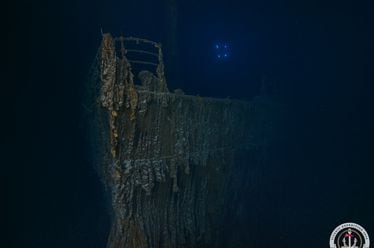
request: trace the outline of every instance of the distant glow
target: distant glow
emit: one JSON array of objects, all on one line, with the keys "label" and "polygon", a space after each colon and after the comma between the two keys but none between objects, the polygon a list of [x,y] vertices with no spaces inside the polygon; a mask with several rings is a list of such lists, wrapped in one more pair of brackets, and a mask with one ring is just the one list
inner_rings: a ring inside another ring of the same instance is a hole
[{"label": "distant glow", "polygon": [[230,56],[230,46],[225,42],[219,42],[215,44],[214,45],[215,50],[214,48],[215,57],[219,60],[227,60]]}]

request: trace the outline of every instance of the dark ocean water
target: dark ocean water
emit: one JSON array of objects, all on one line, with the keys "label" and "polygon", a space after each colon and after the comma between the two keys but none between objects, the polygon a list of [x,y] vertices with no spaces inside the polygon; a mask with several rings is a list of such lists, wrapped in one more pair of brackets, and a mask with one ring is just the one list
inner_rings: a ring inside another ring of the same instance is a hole
[{"label": "dark ocean water", "polygon": [[[269,158],[269,167],[264,169],[266,181],[261,192],[261,211],[259,247],[327,247],[331,231],[339,224],[350,221],[361,224],[374,238],[373,159],[372,62],[372,10],[368,4],[359,5],[352,2],[294,2],[264,1],[257,3],[250,1],[228,1],[223,3],[216,1],[180,1],[178,12],[177,38],[178,56],[176,61],[170,62],[166,45],[166,72],[170,75],[169,88],[181,87],[186,93],[207,96],[250,99],[261,93],[261,83],[264,78],[277,83],[277,95],[287,107],[286,125],[278,135],[280,142],[274,149],[274,157]],[[11,235],[9,244],[1,247],[104,247],[109,226],[108,201],[104,196],[102,187],[91,163],[86,137],[82,105],[86,76],[99,46],[102,30],[116,35],[139,36],[167,44],[166,6],[163,1],[40,1],[11,3],[6,23],[6,67],[4,124],[9,125],[4,139],[10,151],[3,165],[9,186],[9,206],[11,213],[5,226]],[[226,61],[217,60],[213,47],[220,40],[230,44],[230,56]],[[173,62],[179,66],[177,76],[168,71],[168,66],[173,68]]]}]

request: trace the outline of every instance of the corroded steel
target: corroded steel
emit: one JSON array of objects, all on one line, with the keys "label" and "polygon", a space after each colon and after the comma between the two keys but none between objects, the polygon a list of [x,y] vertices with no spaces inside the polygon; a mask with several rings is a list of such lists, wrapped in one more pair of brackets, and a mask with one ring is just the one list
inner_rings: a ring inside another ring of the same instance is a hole
[{"label": "corroded steel", "polygon": [[[112,226],[108,240],[107,248],[138,247],[219,247],[222,243],[225,219],[233,209],[233,203],[240,194],[246,194],[253,186],[253,180],[261,147],[261,135],[257,130],[260,119],[253,102],[184,95],[182,91],[169,92],[165,81],[161,47],[158,43],[150,42],[159,50],[159,60],[156,73],[145,71],[139,73],[140,85],[135,85],[131,65],[126,56],[126,39],[115,39],[105,33],[99,53],[97,73],[92,81],[97,83],[94,107],[95,119],[93,125],[95,133],[98,157],[98,168],[103,181],[110,193],[113,212]],[[130,40],[141,41],[141,39],[131,38]],[[121,42],[121,46],[116,46],[116,42]]]}]

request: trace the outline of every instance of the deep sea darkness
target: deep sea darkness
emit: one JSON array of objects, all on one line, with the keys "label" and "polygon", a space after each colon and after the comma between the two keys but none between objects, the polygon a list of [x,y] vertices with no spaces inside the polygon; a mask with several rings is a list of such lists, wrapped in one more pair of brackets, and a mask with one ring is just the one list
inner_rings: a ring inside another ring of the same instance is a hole
[{"label": "deep sea darkness", "polygon": [[[277,83],[277,95],[287,108],[286,125],[279,137],[283,140],[269,167],[264,169],[266,185],[263,189],[260,247],[328,247],[329,236],[335,227],[344,222],[355,222],[365,227],[374,241],[373,97],[373,75],[372,8],[369,3],[352,1],[201,1],[179,1],[177,34],[178,42],[178,56],[176,61],[168,61],[167,45],[165,48],[169,88],[182,88],[186,93],[205,96],[251,99],[260,93],[262,79],[266,78]],[[102,186],[91,164],[82,104],[87,74],[100,44],[101,32],[110,32],[114,35],[139,36],[167,44],[166,12],[167,0],[41,1],[14,1],[7,4],[3,35],[7,43],[2,47],[5,60],[2,96],[4,110],[2,115],[4,151],[2,166],[7,193],[3,203],[7,208],[4,225],[9,241],[0,247],[55,248],[84,248],[105,247],[109,224],[109,202],[104,196]],[[232,53],[227,61],[217,61],[212,50],[214,41],[228,41]],[[179,72],[175,76],[168,69],[177,65]]]}]

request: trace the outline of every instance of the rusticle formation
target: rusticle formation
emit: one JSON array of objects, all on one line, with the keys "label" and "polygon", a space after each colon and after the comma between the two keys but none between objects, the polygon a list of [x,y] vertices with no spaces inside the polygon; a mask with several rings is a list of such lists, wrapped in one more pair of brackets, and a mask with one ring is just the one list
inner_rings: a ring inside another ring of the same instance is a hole
[{"label": "rusticle formation", "polygon": [[[95,84],[92,127],[94,139],[93,144],[100,175],[110,195],[113,210],[112,225],[107,244],[107,248],[134,247],[222,247],[222,240],[225,236],[224,223],[227,218],[233,218],[237,209],[235,203],[242,195],[250,192],[255,182],[255,173],[260,160],[262,134],[256,131],[259,125],[258,112],[252,102],[228,99],[220,99],[186,95],[180,90],[170,93],[165,81],[161,45],[147,40],[121,37],[114,39],[108,34],[104,34],[96,65],[96,73],[92,74],[91,83]],[[157,62],[131,61],[128,56],[127,44],[133,42],[137,44],[142,42],[152,45],[157,52],[147,52],[156,56]],[[134,63],[153,65],[156,70],[140,70],[139,75],[134,78],[132,66]],[[134,83],[137,77],[140,81],[139,85]]]}]

